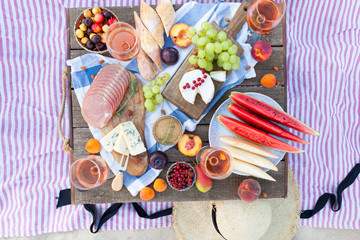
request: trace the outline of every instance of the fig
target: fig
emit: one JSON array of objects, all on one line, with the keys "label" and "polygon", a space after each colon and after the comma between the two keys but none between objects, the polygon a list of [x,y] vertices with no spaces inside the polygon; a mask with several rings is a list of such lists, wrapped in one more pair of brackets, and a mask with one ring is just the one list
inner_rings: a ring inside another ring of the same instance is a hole
[{"label": "fig", "polygon": [[157,169],[163,169],[166,165],[168,161],[168,157],[167,156],[164,152],[160,151],[156,151],[152,153],[151,153],[149,157],[149,164],[152,168]]}]

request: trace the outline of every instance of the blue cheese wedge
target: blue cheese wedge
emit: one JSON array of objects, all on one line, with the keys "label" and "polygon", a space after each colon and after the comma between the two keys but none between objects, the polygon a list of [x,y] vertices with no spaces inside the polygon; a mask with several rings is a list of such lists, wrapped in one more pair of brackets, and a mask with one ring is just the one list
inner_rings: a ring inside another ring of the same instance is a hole
[{"label": "blue cheese wedge", "polygon": [[140,154],[146,151],[148,149],[146,149],[144,144],[138,131],[132,121],[130,121],[122,123],[121,131],[125,140],[127,148],[128,148],[130,154],[133,156]]},{"label": "blue cheese wedge", "polygon": [[119,136],[121,127],[121,124],[120,124],[112,130],[107,134],[100,140],[101,145],[107,150],[105,151],[112,152],[114,148],[114,146]]},{"label": "blue cheese wedge", "polygon": [[125,155],[129,154],[129,151],[127,146],[126,143],[124,136],[122,132],[122,126],[120,129],[120,133],[118,139],[117,139],[115,144],[113,150],[121,154]]}]

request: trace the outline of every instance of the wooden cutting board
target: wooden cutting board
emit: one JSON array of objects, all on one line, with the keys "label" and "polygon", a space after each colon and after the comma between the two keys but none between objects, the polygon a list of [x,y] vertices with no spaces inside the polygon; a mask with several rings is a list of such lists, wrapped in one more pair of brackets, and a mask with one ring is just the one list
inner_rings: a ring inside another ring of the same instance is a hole
[{"label": "wooden cutting board", "polygon": [[[105,127],[101,128],[101,131],[104,136],[121,123],[128,121],[132,121],[136,127],[142,138],[142,140],[146,145],[144,133],[145,121],[145,109],[144,104],[145,98],[142,90],[142,86],[141,82],[137,79],[135,75],[128,71],[130,75],[130,81],[137,81],[135,87],[137,92],[131,97],[132,92],[129,87],[120,105],[121,106],[125,104],[125,108],[121,111],[120,116],[115,113],[110,121]],[[143,153],[135,156],[130,156],[126,172],[132,175],[139,176],[145,173],[148,166],[148,152]],[[117,162],[120,162],[122,155],[114,151],[111,152],[113,156]],[[127,113],[128,109],[133,113],[129,116]],[[138,104],[134,102],[137,100]]]},{"label": "wooden cutting board", "polygon": [[[195,66],[189,63],[189,58],[193,53],[196,47],[194,47],[172,78],[162,93],[164,98],[173,104],[185,113],[196,120],[199,119],[207,107],[208,105],[203,102],[199,93],[196,97],[194,104],[185,101],[180,92],[179,87],[179,83],[185,73],[189,71],[189,69]],[[250,5],[251,4],[247,2],[243,2],[240,6],[235,14],[231,20],[228,26],[225,31],[232,42],[238,46],[238,50],[237,54],[240,58],[243,54],[243,50],[237,42],[233,38],[240,30],[246,20],[247,15],[247,11]],[[215,88],[215,95],[220,88],[222,84],[221,82],[213,81]],[[218,31],[218,32],[222,30],[218,24],[214,22],[210,23],[214,29]],[[216,66],[216,61],[212,64],[214,64],[214,71],[223,69]],[[227,71],[227,76],[229,75],[231,71]]]}]

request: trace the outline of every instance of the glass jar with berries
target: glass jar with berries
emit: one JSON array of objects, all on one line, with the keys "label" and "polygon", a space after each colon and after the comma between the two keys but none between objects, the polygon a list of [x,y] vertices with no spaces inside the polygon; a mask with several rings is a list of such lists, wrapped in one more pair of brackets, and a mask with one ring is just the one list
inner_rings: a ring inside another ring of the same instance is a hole
[{"label": "glass jar with berries", "polygon": [[196,180],[196,174],[195,170],[189,163],[183,162],[177,162],[173,164],[172,164],[169,168],[166,175],[166,179],[171,188],[177,191],[184,191],[190,189],[194,184]]}]

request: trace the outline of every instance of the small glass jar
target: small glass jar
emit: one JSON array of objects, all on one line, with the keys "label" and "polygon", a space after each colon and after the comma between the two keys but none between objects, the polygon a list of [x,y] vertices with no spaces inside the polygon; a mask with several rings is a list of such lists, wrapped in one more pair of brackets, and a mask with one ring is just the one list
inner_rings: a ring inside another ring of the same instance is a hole
[{"label": "small glass jar", "polygon": [[180,139],[183,133],[183,127],[181,122],[175,117],[171,115],[166,115],[161,117],[154,123],[153,128],[153,135],[158,143],[162,145],[168,146],[176,144]]}]

